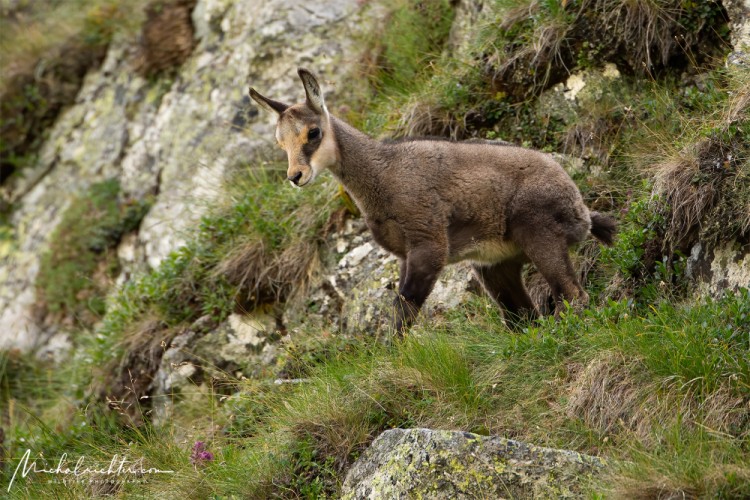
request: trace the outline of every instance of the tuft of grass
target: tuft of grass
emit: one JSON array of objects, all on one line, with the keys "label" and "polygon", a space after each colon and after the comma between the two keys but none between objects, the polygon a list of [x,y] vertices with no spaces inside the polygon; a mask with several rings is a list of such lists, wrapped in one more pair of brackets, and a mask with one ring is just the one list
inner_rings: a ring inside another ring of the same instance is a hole
[{"label": "tuft of grass", "polygon": [[448,40],[454,14],[454,9],[450,1],[444,0],[429,2],[410,2],[402,0],[390,0],[386,5],[389,18],[384,25],[383,32],[373,37],[374,42],[369,52],[364,71],[370,87],[363,95],[361,91],[353,92],[362,103],[359,108],[376,110],[362,115],[352,114],[349,119],[369,133],[379,135],[391,128],[390,122],[394,119],[392,111],[411,94],[418,91],[423,81],[431,73],[434,63],[439,59]]},{"label": "tuft of grass", "polygon": [[718,241],[741,237],[750,231],[750,213],[746,210],[750,203],[750,149],[744,139],[750,131],[750,117],[748,110],[747,84],[750,79],[750,71],[744,68],[732,68],[711,74],[705,84],[709,91],[695,98],[693,114],[681,118],[685,130],[678,147],[672,146],[664,152],[664,159],[649,168],[656,181],[655,191],[664,197],[670,208],[670,219],[665,237],[669,247],[685,250],[699,239],[711,246]]},{"label": "tuft of grass", "polygon": [[149,207],[148,202],[136,202],[121,199],[119,181],[109,180],[91,186],[85,193],[73,200],[50,238],[49,249],[41,256],[39,274],[36,282],[37,290],[37,299],[43,309],[53,315],[72,319],[80,327],[90,326],[105,314],[105,296],[119,270],[116,248],[124,234],[136,230]]}]

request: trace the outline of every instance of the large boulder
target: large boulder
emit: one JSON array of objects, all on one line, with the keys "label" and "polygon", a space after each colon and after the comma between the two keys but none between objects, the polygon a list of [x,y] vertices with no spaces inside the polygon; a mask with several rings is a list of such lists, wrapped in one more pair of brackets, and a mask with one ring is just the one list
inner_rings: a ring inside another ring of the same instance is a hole
[{"label": "large boulder", "polygon": [[582,485],[604,469],[605,463],[600,459],[571,451],[546,448],[504,438],[482,436],[466,432],[423,429],[393,429],[382,433],[348,471],[342,490],[342,498],[347,499],[409,498],[455,499],[460,498],[579,498],[582,494]]}]

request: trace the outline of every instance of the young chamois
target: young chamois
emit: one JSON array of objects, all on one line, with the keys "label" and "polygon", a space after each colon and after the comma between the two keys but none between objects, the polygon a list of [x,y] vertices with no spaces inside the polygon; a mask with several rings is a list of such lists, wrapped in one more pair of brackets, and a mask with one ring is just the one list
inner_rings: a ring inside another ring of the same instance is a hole
[{"label": "young chamois", "polygon": [[615,219],[587,209],[577,187],[562,167],[547,154],[519,147],[488,142],[456,142],[428,139],[378,142],[328,113],[316,76],[301,67],[298,71],[306,93],[305,103],[289,105],[264,97],[251,88],[250,95],[261,107],[279,116],[275,134],[278,143],[288,156],[287,179],[296,186],[308,186],[326,167],[341,182],[360,209],[377,242],[400,259],[401,265],[398,295],[395,300],[394,326],[400,334],[412,323],[433,287],[442,269],[448,264],[464,260],[472,261],[475,273],[487,292],[513,319],[534,318],[539,313],[522,283],[522,265],[532,262],[550,285],[558,313],[563,300],[581,305],[588,304],[588,296],[581,286],[569,258],[568,248],[586,238],[590,233],[604,244],[611,245],[616,231]]}]

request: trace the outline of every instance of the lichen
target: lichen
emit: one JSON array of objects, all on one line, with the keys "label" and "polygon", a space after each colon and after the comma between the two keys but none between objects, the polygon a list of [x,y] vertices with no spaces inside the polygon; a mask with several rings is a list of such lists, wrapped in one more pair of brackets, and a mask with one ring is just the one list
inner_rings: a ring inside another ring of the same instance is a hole
[{"label": "lichen", "polygon": [[575,498],[581,493],[581,484],[605,466],[601,460],[565,450],[555,450],[497,437],[488,437],[457,431],[434,431],[426,429],[393,429],[382,434],[350,470],[342,492],[344,498],[418,496],[433,498],[472,498],[485,496],[556,498]]}]

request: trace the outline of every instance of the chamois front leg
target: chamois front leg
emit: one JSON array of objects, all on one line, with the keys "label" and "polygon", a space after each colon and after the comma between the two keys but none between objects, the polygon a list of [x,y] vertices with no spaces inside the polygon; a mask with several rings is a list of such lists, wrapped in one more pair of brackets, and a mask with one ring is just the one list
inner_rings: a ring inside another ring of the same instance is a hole
[{"label": "chamois front leg", "polygon": [[433,243],[418,246],[409,251],[405,260],[402,264],[399,285],[399,294],[394,301],[394,327],[399,335],[403,335],[404,331],[413,323],[420,309],[429,295],[441,271],[446,264],[447,258],[447,249],[439,247]]}]

